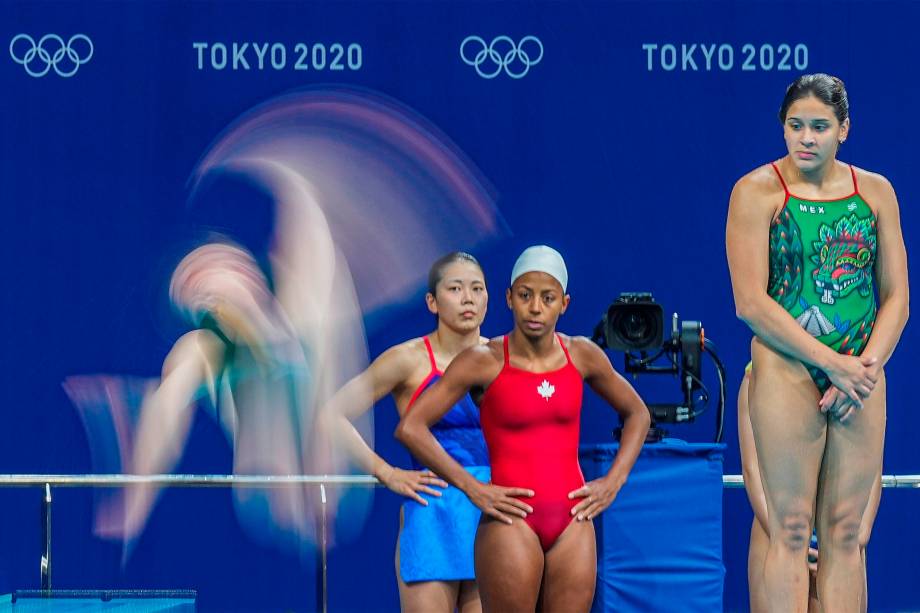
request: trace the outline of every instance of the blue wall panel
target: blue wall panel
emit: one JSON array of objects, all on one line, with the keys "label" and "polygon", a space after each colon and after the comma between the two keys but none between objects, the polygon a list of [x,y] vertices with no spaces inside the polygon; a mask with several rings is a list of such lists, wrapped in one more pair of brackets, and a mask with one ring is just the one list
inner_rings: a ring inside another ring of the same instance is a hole
[{"label": "blue wall panel", "polygon": [[[920,6],[911,2],[348,2],[35,2],[16,0],[0,3],[0,255],[3,267],[0,361],[0,472],[87,472],[93,468],[80,421],[59,384],[67,375],[102,372],[154,376],[181,326],[169,316],[163,291],[171,256],[197,225],[219,222],[232,231],[250,230],[256,243],[269,223],[248,209],[188,203],[187,180],[195,162],[228,124],[253,106],[296,88],[326,84],[357,86],[380,92],[414,108],[451,138],[491,181],[511,237],[477,248],[491,282],[493,301],[483,331],[498,335],[511,325],[501,297],[514,257],[526,245],[547,241],[568,258],[573,304],[559,326],[566,333],[589,334],[602,311],[620,291],[651,290],[666,309],[703,322],[729,369],[729,399],[733,399],[749,350],[750,331],[735,318],[724,252],[723,232],[729,191],[740,175],[785,153],[776,114],[785,86],[802,71],[841,75],[849,87],[853,128],[840,158],[889,177],[898,192],[908,249],[917,235],[916,113],[920,100],[915,64]],[[149,530],[123,568],[121,549],[91,537],[92,497],[88,492],[62,492],[56,507],[56,583],[62,587],[197,587],[204,607],[261,610],[309,607],[313,601],[313,560],[260,548],[237,527],[227,491],[170,492],[157,507]],[[336,610],[392,610],[397,602],[392,559],[399,501],[381,490],[361,534],[330,555],[331,606]],[[920,592],[911,569],[920,564],[920,539],[910,519],[917,504],[910,492],[885,493],[868,559],[873,611],[919,606]],[[0,592],[37,584],[37,492],[0,491]],[[888,370],[890,416],[884,468],[887,473],[919,472],[911,426],[910,365],[915,362],[918,327],[910,323]],[[484,78],[460,56],[460,42],[469,36],[539,39],[544,55],[521,77]],[[25,39],[5,51],[18,34],[72,36],[81,32],[93,42],[93,56],[66,79],[53,70],[34,78],[14,59]],[[725,607],[732,611],[746,608],[746,544],[751,514],[741,490],[724,493]],[[371,353],[428,330],[430,322],[419,295],[368,324]],[[231,467],[230,450],[216,426],[202,412],[179,470],[221,472]],[[583,443],[606,443],[617,420],[592,396],[585,405]],[[376,412],[377,447],[390,461],[406,463],[407,455],[390,438],[397,419],[391,403],[383,402]],[[317,44],[334,45],[360,45],[362,60],[335,71],[314,62]],[[636,384],[651,402],[678,398],[677,381],[645,377]],[[741,472],[730,400],[724,469]],[[709,417],[671,434],[695,442],[712,438]],[[260,65],[254,43],[280,51]],[[247,69],[231,55],[245,43]],[[305,48],[307,70],[295,68]]]}]

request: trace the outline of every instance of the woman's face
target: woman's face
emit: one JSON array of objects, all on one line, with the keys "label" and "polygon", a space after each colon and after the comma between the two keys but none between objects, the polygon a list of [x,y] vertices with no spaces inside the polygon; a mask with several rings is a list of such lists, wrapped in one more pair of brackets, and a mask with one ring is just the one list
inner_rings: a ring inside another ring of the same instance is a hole
[{"label": "woman's face", "polygon": [[488,295],[482,270],[477,265],[467,261],[456,261],[445,266],[441,279],[437,285],[435,298],[428,301],[430,311],[438,316],[439,322],[458,332],[471,332],[479,328],[487,312]]},{"label": "woman's face", "polygon": [[556,324],[561,314],[565,312],[569,302],[569,296],[565,294],[559,282],[549,274],[541,272],[528,272],[517,278],[507,293],[508,306],[513,312],[516,328],[529,338],[538,338],[554,332]]},{"label": "woman's face", "polygon": [[831,107],[812,95],[795,101],[789,106],[784,124],[784,137],[790,157],[800,171],[807,173],[823,167],[834,160],[839,145],[847,137],[849,126],[849,118],[841,124],[837,119]]}]

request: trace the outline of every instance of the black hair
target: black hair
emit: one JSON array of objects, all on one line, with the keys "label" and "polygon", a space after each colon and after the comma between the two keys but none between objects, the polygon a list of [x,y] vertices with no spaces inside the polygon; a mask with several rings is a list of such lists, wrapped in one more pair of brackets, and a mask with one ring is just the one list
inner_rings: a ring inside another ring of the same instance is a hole
[{"label": "black hair", "polygon": [[779,111],[779,121],[784,124],[789,107],[796,101],[809,96],[813,96],[824,103],[833,108],[836,117],[841,124],[849,117],[849,110],[848,97],[843,81],[836,77],[823,73],[801,75],[788,86]]},{"label": "black hair", "polygon": [[453,251],[437,259],[431,266],[428,277],[428,290],[432,295],[436,295],[436,288],[443,278],[444,274],[444,269],[449,265],[455,262],[468,262],[476,265],[479,269],[484,274],[482,267],[478,260],[472,255],[468,253],[460,251]]}]

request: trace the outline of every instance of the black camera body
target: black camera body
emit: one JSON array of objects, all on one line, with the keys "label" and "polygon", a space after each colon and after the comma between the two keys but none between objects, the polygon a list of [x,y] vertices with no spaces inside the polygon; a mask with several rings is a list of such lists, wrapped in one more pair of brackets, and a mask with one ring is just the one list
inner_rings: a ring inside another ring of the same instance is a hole
[{"label": "black camera body", "polygon": [[[721,440],[722,415],[724,408],[724,371],[710,341],[706,341],[701,321],[680,321],[676,312],[672,316],[670,336],[665,339],[665,324],[663,307],[653,299],[651,292],[624,292],[610,305],[594,331],[593,339],[600,347],[625,352],[625,371],[636,376],[640,374],[670,374],[679,376],[684,400],[678,404],[664,404],[648,405],[653,420],[647,441],[659,440],[668,433],[655,425],[659,423],[679,423],[692,422],[705,408],[708,398],[708,391],[703,383],[701,358],[704,351],[710,354],[716,365],[720,380],[720,390],[716,441]],[[654,364],[661,357],[663,364]],[[704,409],[697,410],[702,401]]]},{"label": "black camera body", "polygon": [[627,292],[621,294],[608,308],[605,319],[605,332],[606,345],[609,349],[628,352],[639,351],[647,351],[661,347],[663,342],[663,307],[655,302],[651,292]]}]

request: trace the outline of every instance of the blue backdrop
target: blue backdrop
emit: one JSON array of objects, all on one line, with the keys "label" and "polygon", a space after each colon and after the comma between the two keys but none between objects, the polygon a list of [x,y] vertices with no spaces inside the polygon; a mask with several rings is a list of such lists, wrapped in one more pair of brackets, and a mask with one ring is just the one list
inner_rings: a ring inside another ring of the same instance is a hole
[{"label": "blue backdrop", "polygon": [[[511,238],[479,249],[494,297],[483,331],[498,335],[511,325],[501,295],[514,258],[523,246],[544,241],[558,248],[568,260],[573,301],[559,328],[568,333],[589,334],[603,309],[622,291],[651,290],[667,310],[702,321],[729,369],[726,472],[740,473],[733,398],[749,353],[749,330],[735,318],[722,235],[730,188],[740,175],[785,153],[776,114],[785,86],[800,72],[828,72],[843,77],[850,92],[853,128],[840,158],[889,177],[898,192],[908,249],[916,235],[918,185],[911,177],[920,91],[916,75],[918,5],[911,2],[482,2],[470,3],[394,2],[41,2],[14,0],[0,3],[0,197],[3,310],[0,473],[91,471],[88,446],[78,416],[59,385],[67,374],[107,372],[154,376],[180,327],[166,315],[164,281],[177,246],[197,224],[213,223],[213,208],[187,206],[186,182],[195,163],[222,129],[252,106],[299,87],[326,84],[355,85],[384,93],[415,109],[447,134],[493,183]],[[242,535],[224,490],[172,491],[159,504],[149,530],[123,570],[120,549],[91,537],[92,496],[83,490],[58,493],[55,520],[55,584],[60,587],[193,587],[211,608],[307,608],[313,601],[313,563],[260,547]],[[399,500],[380,490],[370,519],[357,539],[340,545],[329,557],[332,610],[392,610],[398,605],[392,558]],[[920,564],[914,493],[885,492],[868,558],[872,611],[920,606],[915,568]],[[0,491],[0,592],[38,585],[37,491]],[[910,323],[888,368],[890,418],[884,472],[920,472],[910,417],[910,375],[919,329]],[[751,514],[742,490],[724,492],[725,603],[728,610],[746,609],[746,546]],[[472,67],[461,58],[461,41],[474,34],[489,44],[499,36],[528,41],[529,69],[518,62],[488,79],[491,66]],[[372,355],[400,340],[427,332],[431,323],[419,294],[368,329]],[[179,471],[229,472],[230,452],[218,427],[201,414]],[[84,64],[60,62],[40,77],[41,57],[24,66],[15,60],[29,41],[56,33],[84,57],[90,40],[94,53]],[[583,443],[606,442],[616,421],[612,412],[591,397],[583,415]],[[390,438],[397,419],[391,402],[376,409],[377,447],[391,462],[405,464],[408,456]],[[223,226],[260,236],[270,221],[232,208],[221,211]],[[678,398],[677,381],[643,378],[637,386],[650,402]],[[709,417],[671,432],[692,442],[711,440],[712,422]]]}]

